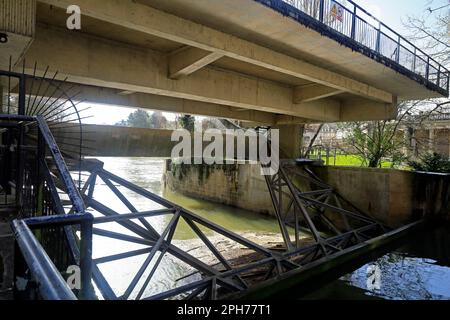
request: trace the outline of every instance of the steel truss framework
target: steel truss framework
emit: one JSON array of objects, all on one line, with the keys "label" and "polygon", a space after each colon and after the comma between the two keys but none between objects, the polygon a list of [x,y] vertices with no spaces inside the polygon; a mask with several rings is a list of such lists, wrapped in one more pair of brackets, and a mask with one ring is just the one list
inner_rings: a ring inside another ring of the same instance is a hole
[{"label": "steel truss framework", "polygon": [[[301,238],[302,228],[306,229],[307,233],[311,234],[318,245],[324,256],[379,235],[387,231],[385,227],[372,218],[364,214],[360,210],[334,190],[331,186],[323,182],[308,166],[314,162],[307,160],[285,160],[280,162],[280,167],[278,173],[272,176],[266,176],[266,181],[272,200],[277,218],[286,248],[290,251],[300,248],[302,244]],[[339,236],[351,233],[351,237],[336,245],[327,241],[326,235],[330,233]],[[289,232],[289,228],[294,229],[294,242]]]},{"label": "steel truss framework", "polygon": [[[346,210],[340,202],[345,200],[317,178],[308,168],[283,162],[278,175],[267,178],[269,188],[283,235],[289,237],[284,252],[271,250],[246,239],[179,206],[159,196],[105,170],[101,161],[85,161],[83,169],[90,173],[81,191],[86,206],[104,215],[93,219],[93,234],[100,236],[148,246],[147,248],[106,256],[93,260],[92,274],[94,282],[105,299],[129,299],[134,291],[133,299],[216,299],[246,290],[253,285],[276,277],[290,271],[304,267],[313,262],[345,250],[359,243],[383,234],[385,230],[379,223],[361,213]],[[145,296],[145,290],[166,254],[171,255],[191,266],[202,278],[186,285],[151,296]],[[123,294],[118,297],[100,270],[99,265],[140,255],[146,255],[145,260],[136,273]],[[219,262],[213,265],[207,264],[172,243],[173,237],[181,220],[185,222]],[[240,244],[251,252],[251,259],[243,265],[225,257],[206,235],[205,229],[214,232]],[[130,211],[125,213],[119,213],[93,198],[94,190],[100,179]],[[118,188],[124,188],[162,206],[161,209],[141,213]],[[322,189],[302,193],[291,180],[291,176],[299,176]],[[152,225],[145,218],[170,215],[170,221],[162,232],[158,233]],[[100,224],[115,222],[133,233],[133,235],[97,228]],[[328,218],[324,209],[331,209],[338,212],[344,219],[344,227],[339,228]],[[314,221],[319,217],[329,229],[334,231],[335,235],[326,238],[324,232],[320,232]],[[300,232],[313,235],[314,243],[301,243]],[[152,261],[154,262],[142,285],[137,287]],[[288,228],[295,229],[295,245],[290,239]],[[289,199],[289,194],[291,199],[287,210],[282,210],[284,198]],[[331,201],[332,197],[336,202],[336,207]],[[137,219],[140,223],[132,222]]]}]

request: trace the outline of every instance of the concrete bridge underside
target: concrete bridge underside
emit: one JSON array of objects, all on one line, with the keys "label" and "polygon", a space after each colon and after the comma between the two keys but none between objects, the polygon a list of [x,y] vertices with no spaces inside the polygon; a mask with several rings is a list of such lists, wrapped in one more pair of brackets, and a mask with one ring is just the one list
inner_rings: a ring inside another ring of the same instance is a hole
[{"label": "concrete bridge underside", "polygon": [[[145,157],[170,159],[172,151],[181,140],[177,141],[172,141],[172,136],[173,130],[165,129],[138,128],[104,125],[84,124],[82,127],[83,137],[83,155],[90,157]],[[66,146],[71,145],[66,150],[72,152],[79,147],[73,144],[73,137],[79,132],[77,127],[71,128],[53,129],[59,143]],[[224,143],[222,152],[224,156],[227,154],[227,142],[233,140],[234,155],[237,155],[237,148],[238,142],[237,137],[229,133],[228,137],[223,130],[222,137]],[[245,154],[248,159],[249,151],[249,143],[250,137],[245,137]],[[288,146],[284,146],[281,141],[280,151],[283,158],[289,150]],[[191,153],[194,157],[194,138],[191,137],[190,145],[191,147]],[[203,140],[203,145],[202,152],[212,142]],[[295,139],[291,136],[291,141]]]},{"label": "concrete bridge underside", "polygon": [[[291,132],[293,126],[309,122],[329,122],[390,119],[396,117],[396,103],[401,100],[441,96],[438,92],[362,54],[342,45],[335,40],[303,25],[253,0],[175,0],[169,1],[147,0],[134,1],[128,0],[100,1],[77,0],[76,4],[81,8],[81,30],[71,31],[66,28],[67,7],[73,4],[73,0],[3,0],[4,28],[10,40],[1,45],[0,66],[6,70],[10,55],[17,71],[22,70],[22,61],[26,73],[50,77],[58,70],[55,81],[67,80],[62,87],[75,85],[80,92],[76,99],[91,102],[242,120],[254,124],[276,126]],[[38,86],[28,83],[35,91]]]}]

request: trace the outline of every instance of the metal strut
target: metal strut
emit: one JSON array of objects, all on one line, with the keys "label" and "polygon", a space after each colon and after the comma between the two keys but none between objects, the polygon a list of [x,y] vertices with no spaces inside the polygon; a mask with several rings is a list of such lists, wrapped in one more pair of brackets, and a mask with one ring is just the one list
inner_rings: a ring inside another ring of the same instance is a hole
[{"label": "metal strut", "polygon": [[[384,227],[374,219],[361,212],[353,205],[341,196],[335,189],[318,178],[306,163],[289,160],[282,160],[279,166],[279,171],[273,176],[266,176],[266,181],[287,251],[294,251],[303,247],[304,243],[301,238],[301,230],[306,238],[311,237],[321,250],[324,257],[334,252],[381,234],[385,231]],[[330,244],[329,237],[340,236],[351,233],[356,237],[350,241],[346,241],[337,245]],[[294,241],[292,241],[291,233],[294,237]]]}]

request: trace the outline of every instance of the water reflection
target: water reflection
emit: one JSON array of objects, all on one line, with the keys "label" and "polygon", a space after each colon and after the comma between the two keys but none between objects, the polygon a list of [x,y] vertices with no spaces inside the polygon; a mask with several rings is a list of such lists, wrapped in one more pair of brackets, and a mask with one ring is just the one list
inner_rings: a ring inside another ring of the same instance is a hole
[{"label": "water reflection", "polygon": [[405,244],[393,251],[370,263],[365,265],[351,273],[311,294],[304,298],[308,299],[324,298],[329,299],[370,299],[377,298],[395,300],[450,300],[450,226],[444,226],[433,230],[427,230],[405,240]]}]

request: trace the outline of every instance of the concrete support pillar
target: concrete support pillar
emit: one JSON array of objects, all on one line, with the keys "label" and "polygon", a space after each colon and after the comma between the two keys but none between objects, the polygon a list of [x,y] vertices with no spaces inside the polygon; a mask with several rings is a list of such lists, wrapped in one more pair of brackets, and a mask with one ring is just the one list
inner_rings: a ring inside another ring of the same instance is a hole
[{"label": "concrete support pillar", "polygon": [[273,128],[274,129],[279,129],[280,137],[280,157],[288,159],[295,159],[301,157],[301,152],[303,137],[304,129],[304,125],[294,124],[296,125],[280,125]]}]

